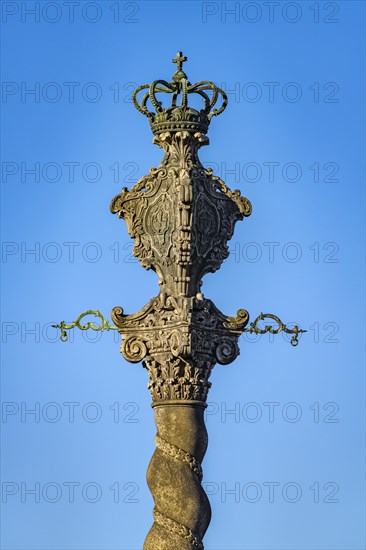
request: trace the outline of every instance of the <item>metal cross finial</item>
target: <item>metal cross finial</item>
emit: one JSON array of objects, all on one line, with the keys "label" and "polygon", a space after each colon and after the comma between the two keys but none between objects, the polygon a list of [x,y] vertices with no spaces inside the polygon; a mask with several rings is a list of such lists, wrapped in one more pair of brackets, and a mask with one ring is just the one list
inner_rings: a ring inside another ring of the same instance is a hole
[{"label": "metal cross finial", "polygon": [[185,56],[183,56],[182,52],[178,51],[177,54],[176,58],[172,59],[172,62],[177,64],[177,68],[179,72],[180,71],[182,70],[183,63],[187,61],[189,59]]}]

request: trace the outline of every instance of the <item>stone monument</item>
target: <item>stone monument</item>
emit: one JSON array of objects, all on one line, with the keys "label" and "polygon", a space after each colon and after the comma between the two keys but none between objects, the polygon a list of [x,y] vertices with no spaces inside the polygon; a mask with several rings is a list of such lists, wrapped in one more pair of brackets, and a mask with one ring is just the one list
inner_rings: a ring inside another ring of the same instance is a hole
[{"label": "stone monument", "polygon": [[[299,326],[288,328],[274,315],[262,314],[250,325],[247,310],[240,309],[235,317],[224,315],[201,291],[203,275],[218,270],[229,254],[228,241],[232,238],[236,222],[250,215],[252,210],[251,202],[237,190],[233,191],[208,168],[203,167],[198,157],[198,150],[209,143],[207,133],[211,120],[222,113],[227,105],[227,97],[224,91],[208,80],[191,85],[183,69],[183,63],[188,59],[179,52],[173,61],[178,66],[171,82],[160,80],[138,87],[133,94],[133,102],[138,111],[148,118],[154,136],[153,142],[164,150],[164,157],[158,168],[153,168],[130,189],[124,188],[112,201],[110,211],[126,221],[129,234],[134,240],[133,253],[145,269],[152,269],[158,274],[160,293],[137,313],[126,315],[120,306],[112,310],[113,327],[99,312],[90,310],[80,315],[74,323],[57,325],[62,331],[62,339],[67,339],[66,330],[74,327],[98,330],[117,329],[122,337],[121,353],[128,362],[142,362],[147,371],[157,430],[155,440],[156,448],[147,470],[147,481],[155,502],[154,522],[144,542],[144,550],[203,550],[203,538],[211,519],[210,503],[202,487],[202,463],[207,447],[207,433],[204,421],[204,412],[210,386],[210,374],[216,363],[227,366],[239,355],[238,340],[243,331],[260,333],[284,331],[292,335],[291,344],[298,345]],[[93,312],[102,320],[100,326],[90,322],[82,326],[81,318]],[[203,101],[199,111],[188,104],[193,93]],[[260,328],[259,323],[268,317],[276,322]],[[163,96],[169,98],[169,106],[164,106]]]}]

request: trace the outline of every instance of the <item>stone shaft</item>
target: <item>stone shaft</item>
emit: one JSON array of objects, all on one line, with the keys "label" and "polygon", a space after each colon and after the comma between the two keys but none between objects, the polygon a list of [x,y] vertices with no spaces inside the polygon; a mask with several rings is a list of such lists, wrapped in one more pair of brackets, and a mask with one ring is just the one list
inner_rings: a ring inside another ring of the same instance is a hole
[{"label": "stone shaft", "polygon": [[154,523],[145,540],[144,550],[203,550],[202,539],[209,525],[211,516],[211,508],[207,497],[201,485],[202,475],[201,463],[206,452],[208,439],[204,421],[204,408],[201,404],[187,403],[159,405],[155,406],[155,419],[157,427],[156,443],[157,447],[150,462],[147,473],[147,481],[155,502],[154,515]]}]

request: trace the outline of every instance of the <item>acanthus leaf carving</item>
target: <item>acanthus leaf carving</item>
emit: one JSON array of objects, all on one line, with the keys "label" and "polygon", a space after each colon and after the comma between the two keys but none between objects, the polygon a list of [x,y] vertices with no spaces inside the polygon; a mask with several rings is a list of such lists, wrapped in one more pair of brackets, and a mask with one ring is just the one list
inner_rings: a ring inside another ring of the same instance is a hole
[{"label": "acanthus leaf carving", "polygon": [[222,314],[209,299],[202,298],[180,298],[161,294],[154,298],[137,314],[125,315],[120,307],[112,310],[112,317],[122,336],[121,352],[127,361],[136,362],[143,360],[150,377],[149,388],[154,400],[183,399],[206,400],[208,391],[211,385],[209,379],[212,369],[217,362],[224,365],[232,362],[239,355],[238,338],[247,324],[249,317],[245,310],[239,310],[237,317],[228,317]]}]

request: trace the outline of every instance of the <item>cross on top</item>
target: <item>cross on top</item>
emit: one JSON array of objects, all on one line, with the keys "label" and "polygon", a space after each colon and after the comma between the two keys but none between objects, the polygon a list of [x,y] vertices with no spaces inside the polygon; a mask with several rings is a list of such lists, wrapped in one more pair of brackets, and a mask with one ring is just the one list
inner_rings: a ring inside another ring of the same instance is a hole
[{"label": "cross on top", "polygon": [[183,56],[182,52],[178,51],[177,54],[176,58],[172,59],[172,62],[177,64],[178,71],[180,71],[182,70],[182,66],[185,61],[187,61],[187,57],[185,56]]}]

